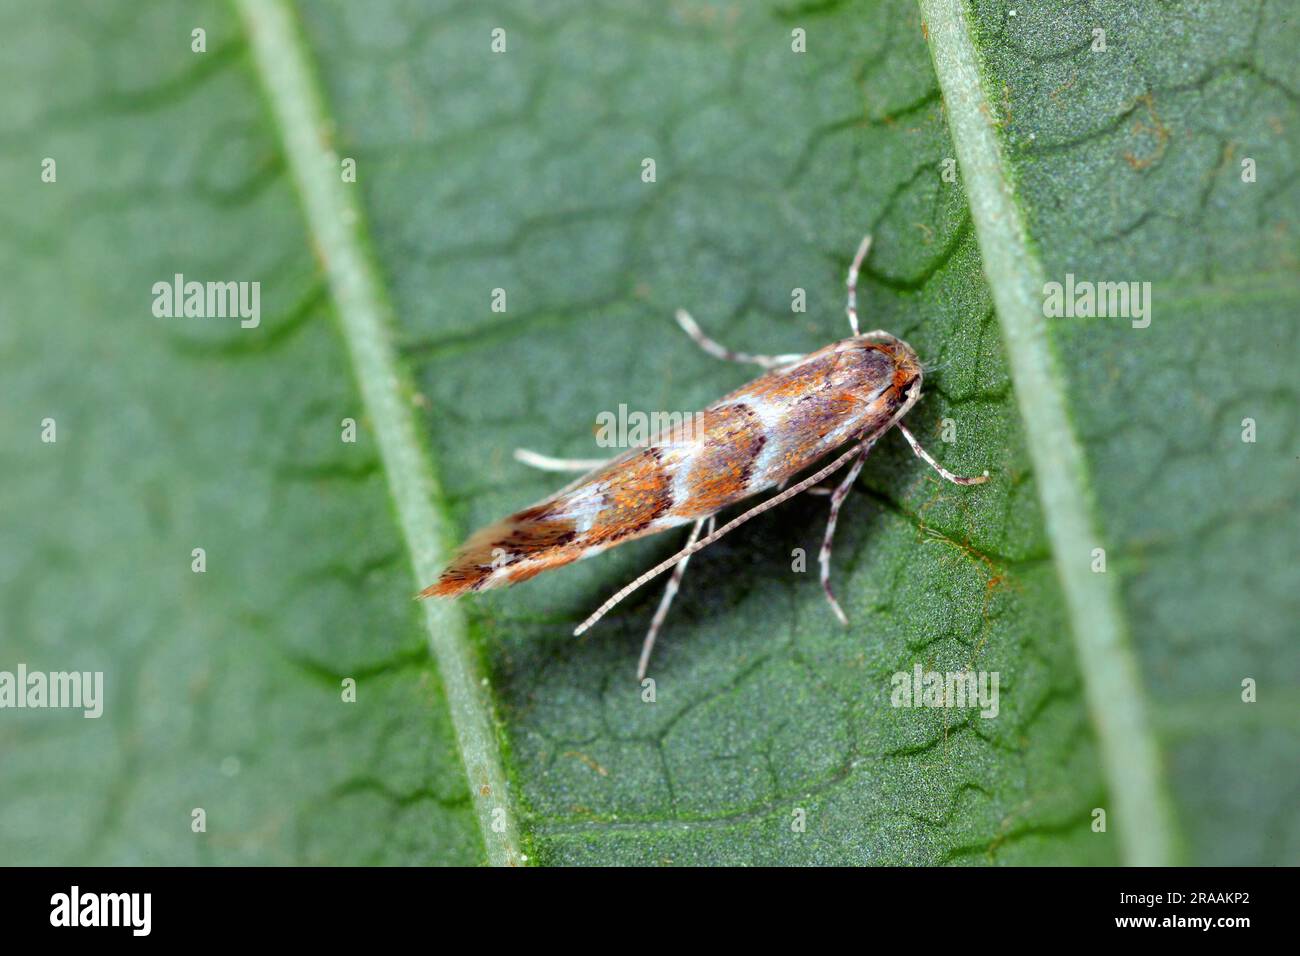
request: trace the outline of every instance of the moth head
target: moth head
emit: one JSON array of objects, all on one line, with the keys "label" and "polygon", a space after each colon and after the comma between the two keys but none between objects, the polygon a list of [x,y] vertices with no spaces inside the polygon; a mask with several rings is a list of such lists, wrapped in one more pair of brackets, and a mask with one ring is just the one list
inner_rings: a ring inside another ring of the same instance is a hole
[{"label": "moth head", "polygon": [[899,342],[901,349],[897,352],[892,384],[893,393],[899,406],[910,405],[920,397],[923,378],[923,369],[914,352],[904,343]]},{"label": "moth head", "polygon": [[905,342],[887,333],[877,332],[858,337],[865,347],[879,351],[887,360],[882,393],[896,409],[911,405],[920,395],[923,378],[923,367],[915,351]]},{"label": "moth head", "polygon": [[883,403],[886,414],[900,414],[920,397],[923,374],[922,366],[914,350],[906,343],[887,333],[873,332],[841,340],[834,348],[841,356],[840,372],[843,378],[839,385],[861,392],[865,401]]}]

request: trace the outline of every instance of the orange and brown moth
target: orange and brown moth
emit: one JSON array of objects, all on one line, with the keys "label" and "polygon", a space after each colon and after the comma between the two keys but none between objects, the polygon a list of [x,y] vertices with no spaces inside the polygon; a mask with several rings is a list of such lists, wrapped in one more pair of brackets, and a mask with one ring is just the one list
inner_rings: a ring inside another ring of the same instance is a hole
[{"label": "orange and brown moth", "polygon": [[[676,320],[699,346],[717,358],[760,365],[767,373],[709,406],[696,417],[607,462],[565,461],[518,450],[520,461],[548,470],[580,470],[587,473],[546,499],[477,532],[461,547],[437,581],[419,597],[450,597],[516,583],[631,540],[690,523],[687,546],[621,589],[574,630],[581,634],[630,593],[671,567],[674,572],[645,637],[637,677],[644,677],[653,645],[691,556],[747,520],[812,487],[851,461],[853,466],[831,494],[830,514],[819,557],[822,588],[837,619],[848,624],[829,583],[831,547],[839,509],[873,445],[892,427],[897,427],[915,452],[945,479],[961,486],[982,483],[989,477],[958,478],[934,461],[900,420],[921,397],[923,369],[913,348],[885,331],[859,332],[856,305],[856,279],[871,242],[869,235],[860,243],[849,270],[847,313],[853,335],[807,355],[766,356],[732,352],[706,336],[688,314],[679,310]],[[724,509],[772,487],[785,489],[715,530],[715,516]],[[844,445],[849,450],[788,488],[789,481]],[[699,536],[707,521],[710,533]]]}]

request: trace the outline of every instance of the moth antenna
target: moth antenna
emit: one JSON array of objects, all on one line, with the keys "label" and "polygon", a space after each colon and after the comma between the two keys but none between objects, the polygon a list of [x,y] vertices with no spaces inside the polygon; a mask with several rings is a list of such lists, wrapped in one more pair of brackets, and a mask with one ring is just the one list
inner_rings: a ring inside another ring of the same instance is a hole
[{"label": "moth antenna", "polygon": [[[856,456],[864,453],[863,445],[855,445],[852,449],[812,475],[742,514],[715,531],[684,548],[669,558],[645,572],[608,599],[574,630],[574,636],[579,636],[595,624],[610,610],[649,581],[678,564],[681,560],[701,550],[752,518],[773,508],[822,480],[845,465]],[[873,445],[876,438],[869,440]]]}]

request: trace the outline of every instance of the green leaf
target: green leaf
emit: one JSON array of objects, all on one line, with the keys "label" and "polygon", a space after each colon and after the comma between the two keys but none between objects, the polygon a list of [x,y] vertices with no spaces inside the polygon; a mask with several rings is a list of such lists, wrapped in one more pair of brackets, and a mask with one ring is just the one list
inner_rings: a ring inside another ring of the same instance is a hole
[{"label": "green leaf", "polygon": [[[1300,827],[1293,796],[1300,781],[1294,705],[1300,662],[1293,650],[1295,541],[1300,528],[1294,469],[1294,375],[1300,296],[1296,265],[1297,79],[1294,23],[1277,3],[1250,7],[1106,3],[1064,12],[1048,4],[965,6],[952,0],[922,0],[940,77],[1044,498],[1047,518],[1116,808],[1137,822],[1127,834],[1129,860],[1160,863],[1176,851],[1171,816],[1183,823],[1183,857],[1199,863],[1294,862]],[[1042,319],[1043,279],[1065,282],[1066,273],[1095,281],[1150,282],[1150,326],[1113,319]],[[1089,574],[1087,554],[1104,541],[1110,557],[1107,575]],[[1242,681],[1249,678],[1268,688],[1254,705],[1242,703]],[[1248,420],[1264,430],[1253,443],[1243,440]],[[1175,807],[1167,808],[1160,773],[1167,773]]]},{"label": "green leaf", "polygon": [[[942,370],[913,419],[919,434],[955,470],[995,470],[997,482],[973,491],[939,484],[895,435],[880,445],[842,517],[835,577],[854,626],[836,625],[817,586],[815,557],[825,523],[825,499],[802,498],[735,533],[694,560],[654,659],[655,703],[647,703],[635,678],[636,653],[659,589],[641,592],[578,642],[569,632],[603,597],[678,546],[680,535],[641,541],[522,586],[464,602],[491,663],[529,855],[543,862],[915,862],[1115,858],[1114,837],[1091,834],[1090,813],[1105,794],[992,310],[963,193],[939,174],[950,144],[916,9],[902,4],[864,11],[661,14],[616,7],[597,17],[548,4],[544,13],[450,16],[426,33],[387,32],[327,7],[305,7],[304,22],[337,123],[338,152],[358,157],[370,235],[393,297],[404,354],[429,402],[433,456],[458,519],[466,531],[544,495],[563,479],[524,470],[509,457],[513,447],[591,458],[596,414],[619,408],[691,411],[752,376],[699,353],[670,320],[685,305],[720,339],[747,350],[804,351],[846,334],[842,281],[861,233],[876,235],[861,304],[869,326],[895,330]],[[999,670],[1004,707],[997,721],[953,711],[892,709],[891,676],[915,666]],[[805,25],[816,55],[791,52],[791,29]],[[490,30],[506,29],[507,53],[490,54]],[[812,555],[811,571],[791,571],[794,548]],[[507,289],[508,312],[491,312],[492,289]],[[791,313],[792,289],[807,290],[808,312]],[[939,423],[954,417],[958,440],[944,445]],[[643,159],[655,159],[656,182],[641,180]]]},{"label": "green leaf", "polygon": [[[635,5],[552,2],[494,7],[241,1],[238,5],[68,5],[37,23],[20,7],[0,12],[14,57],[0,121],[5,256],[0,296],[11,399],[4,403],[0,669],[103,670],[104,717],[54,710],[0,713],[6,789],[0,858],[22,862],[805,863],[1289,862],[1297,847],[1294,620],[1296,283],[1294,29],[1274,10],[1092,4],[1086,16],[1030,4]],[[571,628],[611,592],[680,546],[677,533],[643,540],[511,589],[451,603],[412,601],[463,533],[547,494],[565,479],[524,469],[510,449],[595,458],[594,419],[602,410],[693,411],[752,376],[698,351],[670,319],[683,306],[723,343],[754,352],[806,351],[845,335],[843,279],[853,249],[865,231],[876,237],[858,298],[865,325],[898,333],[934,367],[908,425],[946,467],[994,477],[976,489],[945,485],[892,434],[879,443],[841,514],[832,577],[852,626],[835,623],[816,580],[827,499],[801,495],[694,557],[653,659],[654,703],[635,680],[636,654],[662,585],[646,587],[578,641]],[[1042,282],[1064,277],[1153,282],[1153,322],[1042,318]],[[262,323],[153,316],[151,287],[173,277],[262,281]],[[999,713],[891,706],[892,678],[914,668],[998,672]],[[1257,159],[1258,182],[1240,182],[1240,157]],[[1240,702],[1245,677],[1259,680],[1259,704]],[[40,182],[42,158],[58,160],[58,182]],[[339,440],[346,417],[360,423],[356,445]],[[1107,573],[1091,572],[1093,547],[1107,549]],[[207,53],[190,52],[194,27],[207,30]],[[1258,422],[1258,442],[1241,442],[1242,418]],[[207,572],[191,572],[192,548],[206,548]],[[341,158],[357,160],[356,184],[339,176]],[[45,417],[57,419],[57,443],[40,441]]]},{"label": "green leaf", "polygon": [[[353,383],[354,370],[330,316],[335,309],[303,225],[277,133],[266,119],[238,23],[224,6],[68,5],[42,12],[8,9],[1,28],[14,61],[0,126],[5,254],[0,291],[7,387],[3,418],[0,670],[103,671],[103,716],[91,720],[71,710],[0,711],[4,780],[0,860],[31,863],[475,863],[484,857],[451,724],[412,593],[410,563],[392,513],[376,437],[382,430]],[[261,324],[244,330],[237,319],[155,318],[152,287],[178,273],[192,280],[261,281]],[[194,26],[206,27],[208,53],[190,52]],[[359,423],[355,445],[340,440],[345,417]],[[56,182],[41,182],[42,158],[55,159]],[[357,681],[356,703],[343,703],[342,680]],[[55,421],[55,443],[40,440],[45,418]],[[205,551],[206,571],[191,571],[195,548]],[[207,831],[192,831],[200,809]]]}]

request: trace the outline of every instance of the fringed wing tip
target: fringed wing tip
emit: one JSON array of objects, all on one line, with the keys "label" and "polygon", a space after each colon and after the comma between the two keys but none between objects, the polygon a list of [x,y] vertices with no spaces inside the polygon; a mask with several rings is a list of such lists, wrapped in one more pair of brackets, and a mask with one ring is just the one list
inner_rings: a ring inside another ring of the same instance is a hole
[{"label": "fringed wing tip", "polygon": [[516,513],[476,532],[461,546],[435,583],[420,592],[417,599],[433,597],[455,597],[466,592],[493,589],[526,580],[547,569],[565,565],[593,551],[580,541],[574,516],[566,513],[562,502],[550,500]]},{"label": "fringed wing tip", "polygon": [[452,588],[449,584],[444,582],[440,580],[420,591],[415,597],[416,600],[421,600],[433,597],[441,597],[454,596],[460,592]]},{"label": "fringed wing tip", "polygon": [[489,574],[491,569],[460,561],[456,561],[445,569],[436,582],[420,591],[416,597],[417,601],[428,598],[453,598],[473,589]]},{"label": "fringed wing tip", "polygon": [[434,583],[420,591],[418,598],[453,598],[469,591],[475,591],[498,586],[494,573],[499,560],[499,552],[494,552],[494,543],[510,530],[512,519],[508,518],[477,532],[460,547]]}]

